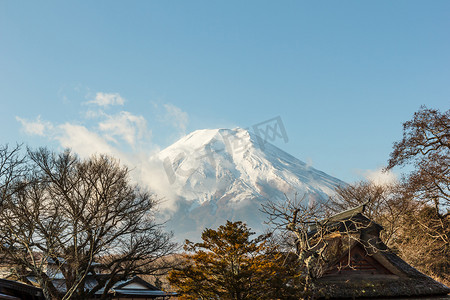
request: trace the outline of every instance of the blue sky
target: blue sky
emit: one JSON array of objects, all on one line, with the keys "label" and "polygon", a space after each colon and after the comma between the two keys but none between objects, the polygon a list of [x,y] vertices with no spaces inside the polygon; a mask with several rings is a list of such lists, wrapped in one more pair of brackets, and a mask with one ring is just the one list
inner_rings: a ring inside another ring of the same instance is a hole
[{"label": "blue sky", "polygon": [[0,1],[0,144],[22,142],[34,147],[47,145],[53,149],[71,147],[83,155],[102,150],[114,155],[128,154],[144,157],[169,145],[185,134],[197,129],[248,127],[280,115],[290,141],[276,140],[275,145],[317,168],[348,182],[355,181],[385,165],[393,142],[401,138],[402,126],[422,105],[443,110],[450,109],[450,1],[137,1]]}]

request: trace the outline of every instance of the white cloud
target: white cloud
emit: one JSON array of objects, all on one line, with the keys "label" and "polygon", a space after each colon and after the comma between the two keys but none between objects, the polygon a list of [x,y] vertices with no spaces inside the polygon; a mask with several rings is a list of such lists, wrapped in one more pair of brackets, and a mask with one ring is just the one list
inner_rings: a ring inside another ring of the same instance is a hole
[{"label": "white cloud", "polygon": [[112,146],[108,141],[107,137],[98,133],[94,132],[83,126],[67,123],[58,126],[58,133],[55,138],[65,148],[69,148],[82,157],[86,158],[94,154],[107,154],[113,156],[132,169],[131,178],[137,183],[155,193],[158,197],[164,199],[160,204],[160,208],[168,211],[172,211],[176,208],[177,198],[172,186],[169,183],[162,162],[151,155],[159,151],[159,147],[155,145],[150,149],[143,149],[134,151],[130,153],[121,150],[120,145]]},{"label": "white cloud", "polygon": [[94,154],[107,154],[115,156],[119,155],[119,151],[109,145],[105,139],[96,133],[91,131],[83,126],[66,123],[58,126],[57,132],[55,132],[53,138],[59,142],[62,147],[71,149],[82,157],[88,157]]},{"label": "white cloud", "polygon": [[[151,143],[151,136],[152,132],[148,127],[147,119],[143,116],[134,114],[123,110],[115,114],[107,113],[102,109],[110,105],[124,105],[124,99],[118,94],[97,93],[96,98],[88,103],[95,104],[100,107],[89,107],[80,114],[82,119],[58,124],[41,120],[40,115],[33,122],[16,116],[16,120],[21,123],[23,131],[28,134],[43,137],[50,141],[56,141],[63,148],[70,148],[81,157],[86,158],[94,154],[108,154],[118,159],[132,170],[131,174],[133,181],[149,189],[165,199],[160,206],[163,210],[173,210],[177,204],[177,198],[174,191],[167,178],[162,161],[152,156],[160,150],[159,146]],[[172,104],[161,104],[160,109],[156,105],[152,117],[165,125],[171,135],[178,136],[185,132],[188,122],[188,114]]]},{"label": "white cloud", "polygon": [[185,134],[187,125],[188,123],[188,114],[176,106],[171,104],[164,104],[164,107],[166,111],[165,117],[164,118],[165,122],[169,123],[170,124],[180,132],[180,133]]},{"label": "white cloud", "polygon": [[312,167],[313,163],[313,161],[311,157],[308,157],[306,160],[306,168],[308,168],[308,169]]},{"label": "white cloud", "polygon": [[110,105],[124,105],[125,99],[121,97],[118,93],[107,93],[98,92],[96,95],[95,99],[87,102],[85,103],[91,104],[95,104],[99,106],[106,107]]},{"label": "white cloud", "polygon": [[44,136],[46,132],[47,131],[52,129],[53,127],[51,123],[50,122],[42,121],[40,115],[35,119],[37,120],[33,121],[30,121],[16,116],[16,120],[22,124],[22,129],[25,133],[29,135],[33,135]]},{"label": "white cloud", "polygon": [[87,110],[87,111],[83,113],[84,117],[87,119],[96,119],[105,116],[105,113],[101,110]]},{"label": "white cloud", "polygon": [[117,144],[118,143],[115,137],[118,137],[122,139],[127,142],[130,146],[135,147],[137,141],[144,139],[148,139],[151,133],[147,128],[147,124],[146,119],[142,116],[138,116],[134,115],[129,112],[125,111],[121,111],[118,115],[108,115],[106,120],[98,124],[101,131],[105,133],[105,138],[114,142]]},{"label": "white cloud", "polygon": [[164,168],[163,163],[159,158],[150,155],[146,153],[138,153],[133,156],[134,161],[131,164],[135,166],[133,175],[137,182],[143,186],[147,187],[159,197],[163,200],[160,204],[160,206],[163,210],[172,211],[176,210],[178,197],[174,188],[168,181],[166,172]]},{"label": "white cloud", "polygon": [[22,130],[29,135],[35,135],[44,137],[50,140],[56,140],[64,148],[70,148],[82,157],[87,157],[93,154],[98,154],[102,153],[117,156],[121,153],[118,150],[108,144],[105,138],[83,126],[69,123],[59,124],[61,125],[55,125],[48,121],[42,121],[39,115],[34,122],[16,116],[16,120],[22,124]]},{"label": "white cloud", "polygon": [[377,185],[390,185],[395,183],[399,180],[398,179],[396,174],[390,171],[385,171],[381,168],[374,170],[366,170],[364,173],[364,177],[371,182]]}]

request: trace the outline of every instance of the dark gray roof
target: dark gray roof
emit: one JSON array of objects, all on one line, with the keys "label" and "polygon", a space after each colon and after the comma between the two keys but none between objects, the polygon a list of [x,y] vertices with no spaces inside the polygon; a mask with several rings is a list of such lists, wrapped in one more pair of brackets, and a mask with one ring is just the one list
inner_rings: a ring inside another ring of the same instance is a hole
[{"label": "dark gray roof", "polygon": [[[156,296],[160,297],[167,296],[176,296],[178,293],[174,293],[166,292],[161,290],[144,280],[138,276],[134,276],[134,277],[128,280],[117,282],[111,290],[111,293],[122,295],[129,295]],[[146,288],[146,289],[127,288],[128,284],[129,285],[133,283],[136,283]]]},{"label": "dark gray roof", "polygon": [[139,276],[135,276],[131,278],[130,279],[117,282],[114,286],[114,289],[120,289],[125,287],[130,284],[135,283],[139,284],[145,287],[149,290],[151,290],[158,291],[159,289],[141,278]]},{"label": "dark gray roof", "polygon": [[370,298],[381,297],[410,297],[435,296],[446,295],[450,292],[449,288],[433,280],[432,282],[428,281],[420,280],[413,278],[378,278],[374,279],[360,278],[355,277],[350,280],[348,278],[344,281],[334,280],[329,279],[323,280],[319,280],[316,285],[316,296],[319,298],[361,298],[366,297]]},{"label": "dark gray roof", "polygon": [[172,293],[166,292],[159,290],[152,290],[134,289],[113,289],[112,292],[116,294],[123,295],[129,295],[156,296],[160,296],[158,297],[167,296],[174,296],[178,294],[176,293]]},{"label": "dark gray roof", "polygon": [[376,260],[393,273],[392,275],[352,276],[327,276],[319,279],[316,288],[317,296],[325,298],[342,298],[365,297],[398,297],[447,295],[450,291],[450,288],[426,275],[416,269],[408,264],[389,249],[372,253],[371,257]]},{"label": "dark gray roof", "polygon": [[1,293],[0,294],[0,299],[5,300],[21,300],[20,298],[13,296],[8,295]]},{"label": "dark gray roof", "polygon": [[[375,243],[370,243],[373,247],[367,247],[366,254],[377,261],[393,273],[390,275],[358,276],[349,275],[345,276],[338,275],[322,277],[317,281],[315,292],[317,297],[328,298],[380,297],[398,297],[446,295],[450,292],[450,288],[415,269],[390,250],[381,240],[378,235]],[[373,233],[379,233],[382,227],[363,215],[364,208],[363,205],[358,207],[333,216],[323,221],[323,224],[327,226],[328,232],[339,231],[344,232],[341,227],[344,226],[346,230],[354,223],[362,222],[377,230]],[[368,243],[364,239],[349,246],[351,249],[359,245],[363,246]],[[333,267],[339,259],[330,261],[329,268]],[[359,232],[369,229],[363,226]]]},{"label": "dark gray roof", "polygon": [[[129,279],[120,281],[115,284],[108,293],[115,294],[123,295],[140,296],[150,296],[161,297],[176,296],[177,293],[166,292],[161,290],[144,280],[138,276],[135,276]],[[66,293],[67,289],[65,279],[54,279],[52,281],[56,289],[62,294]],[[97,284],[96,279],[89,275],[88,275],[85,282],[85,288],[90,289],[94,288]],[[145,289],[127,288],[125,287],[133,283],[137,283],[145,287]],[[103,294],[104,290],[103,288],[94,293],[98,296]],[[29,281],[35,281],[35,277],[29,277]],[[99,276],[109,276],[106,274],[100,274]]]},{"label": "dark gray roof", "polygon": [[15,281],[3,279],[0,279],[0,287],[8,288],[9,289],[24,292],[31,295],[36,296],[40,296],[42,295],[42,291],[40,288],[30,285]]},{"label": "dark gray roof", "polygon": [[374,229],[378,232],[384,228],[381,225],[366,217],[363,213],[365,205],[364,204],[354,208],[350,209],[320,221],[316,224],[311,225],[307,234],[309,239],[315,236],[320,230],[324,233],[328,233],[336,231],[343,232],[356,232],[363,228],[369,228]]}]

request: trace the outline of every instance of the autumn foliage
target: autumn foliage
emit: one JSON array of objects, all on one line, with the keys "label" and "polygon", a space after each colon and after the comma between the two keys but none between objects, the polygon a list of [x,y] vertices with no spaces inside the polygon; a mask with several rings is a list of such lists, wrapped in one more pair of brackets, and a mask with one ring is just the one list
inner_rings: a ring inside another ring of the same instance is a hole
[{"label": "autumn foliage", "polygon": [[450,110],[443,112],[423,106],[415,113],[412,119],[403,124],[403,137],[401,141],[394,143],[394,148],[388,163],[388,168],[399,166],[411,165],[415,168],[411,172],[404,175],[402,187],[404,196],[410,198],[415,207],[406,214],[402,227],[402,231],[398,240],[398,248],[402,256],[409,262],[422,271],[450,285],[450,165]]},{"label": "autumn foliage", "polygon": [[288,288],[287,281],[293,281],[296,273],[288,267],[284,256],[276,250],[276,246],[270,244],[269,235],[262,235],[252,239],[253,234],[244,222],[228,222],[224,225],[220,226],[217,230],[207,229],[202,233],[202,243],[196,243],[186,241],[185,249],[188,253],[184,254],[185,264],[177,270],[173,270],[169,276],[169,281],[183,295],[183,299],[275,299],[288,299],[295,291]]},{"label": "autumn foliage", "polygon": [[450,177],[450,110],[443,112],[433,109],[429,109],[423,106],[414,115],[412,119],[403,124],[403,136],[401,140],[394,143],[393,150],[389,158],[387,169],[409,165],[411,171],[405,173],[399,182],[388,185],[378,185],[371,182],[362,182],[338,188],[336,197],[331,199],[330,206],[336,212],[368,202],[366,215],[383,226],[382,239],[389,247],[397,251],[403,259],[421,271],[446,284],[450,284]]}]

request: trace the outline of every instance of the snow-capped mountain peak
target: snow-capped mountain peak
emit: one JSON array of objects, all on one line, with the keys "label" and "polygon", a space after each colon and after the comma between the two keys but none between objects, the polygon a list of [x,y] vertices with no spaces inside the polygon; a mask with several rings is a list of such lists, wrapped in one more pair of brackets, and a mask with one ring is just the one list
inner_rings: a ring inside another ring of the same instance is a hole
[{"label": "snow-capped mountain peak", "polygon": [[198,238],[204,227],[213,228],[222,224],[227,220],[241,220],[247,222],[255,231],[261,231],[264,219],[259,210],[261,204],[269,199],[283,201],[286,195],[292,195],[296,192],[303,194],[310,200],[320,201],[325,200],[333,193],[335,187],[344,183],[337,179],[311,167],[273,145],[266,142],[257,135],[242,128],[233,129],[207,129],[194,131],[160,152],[156,158],[162,162],[171,190],[178,198],[178,206],[170,224],[173,228],[176,236],[180,230],[184,231],[183,236],[189,232]]}]

